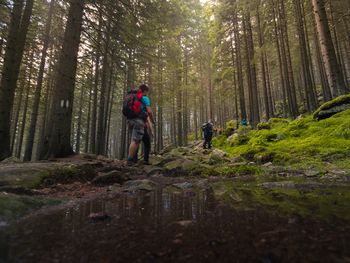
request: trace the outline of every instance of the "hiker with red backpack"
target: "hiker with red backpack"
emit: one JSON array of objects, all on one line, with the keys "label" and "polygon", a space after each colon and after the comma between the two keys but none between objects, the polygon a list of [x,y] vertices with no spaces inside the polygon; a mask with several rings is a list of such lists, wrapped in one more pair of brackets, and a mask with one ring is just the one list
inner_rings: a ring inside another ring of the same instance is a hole
[{"label": "hiker with red backpack", "polygon": [[154,119],[153,114],[151,108],[151,104],[150,100],[147,95],[149,91],[149,87],[143,83],[137,90],[133,90],[128,92],[124,100],[123,107],[123,115],[128,119],[129,130],[131,134],[131,144],[130,144],[127,162],[128,165],[133,165],[137,160],[137,154],[139,146],[142,140],[144,143],[144,160],[147,165],[149,161],[148,159],[151,146],[151,142],[146,123],[149,122],[154,124]]}]

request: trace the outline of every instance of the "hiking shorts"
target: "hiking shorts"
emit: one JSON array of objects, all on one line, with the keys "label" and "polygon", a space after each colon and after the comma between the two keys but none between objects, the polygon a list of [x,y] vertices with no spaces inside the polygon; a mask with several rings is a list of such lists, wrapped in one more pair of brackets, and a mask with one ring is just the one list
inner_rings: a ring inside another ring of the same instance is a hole
[{"label": "hiking shorts", "polygon": [[129,131],[131,134],[131,140],[137,143],[139,143],[142,141],[144,134],[144,128],[145,124],[144,120],[137,118],[136,119],[132,119],[128,120],[129,130]]}]

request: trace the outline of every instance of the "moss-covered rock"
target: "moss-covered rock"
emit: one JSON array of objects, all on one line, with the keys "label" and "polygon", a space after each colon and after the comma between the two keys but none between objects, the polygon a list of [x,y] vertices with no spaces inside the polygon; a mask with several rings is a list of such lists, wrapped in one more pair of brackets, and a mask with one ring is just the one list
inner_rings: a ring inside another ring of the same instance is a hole
[{"label": "moss-covered rock", "polygon": [[12,194],[4,193],[0,193],[0,221],[11,222],[20,218],[28,214],[33,211],[37,210],[45,206],[49,206],[56,205],[61,203],[61,201],[49,198],[40,197],[34,196],[22,196]]},{"label": "moss-covered rock", "polygon": [[336,114],[337,113],[350,109],[350,93],[346,95],[340,96],[328,102],[327,102],[320,106],[318,110],[316,110],[313,116],[315,120],[322,120],[330,117]]},{"label": "moss-covered rock", "polygon": [[114,184],[116,183],[121,184],[130,179],[129,177],[126,173],[119,171],[115,170],[107,173],[100,174],[93,179],[92,182],[94,184],[99,185]]},{"label": "moss-covered rock", "polygon": [[[318,122],[314,120],[312,116],[304,116],[293,121],[276,118],[270,120],[271,130],[248,130],[241,134],[234,135],[229,141],[221,137],[217,137],[214,141],[214,146],[228,153],[229,157],[234,158],[241,156],[247,160],[262,163],[271,161],[276,165],[289,165],[296,168],[321,167],[327,166],[329,162],[335,165],[339,165],[343,169],[350,169],[350,163],[349,159],[350,155],[350,108],[348,110],[338,113],[327,119]],[[238,139],[243,135],[245,140]]]},{"label": "moss-covered rock", "polygon": [[92,166],[88,165],[78,166],[80,165],[68,165],[70,166],[65,166],[54,169],[45,170],[40,172],[40,180],[37,186],[48,186],[53,185],[59,183],[65,184],[75,182],[87,182],[93,180],[97,175],[96,171]]},{"label": "moss-covered rock", "polygon": [[267,122],[261,122],[263,123],[259,123],[257,126],[257,129],[260,130],[270,130],[271,128],[271,124]]}]

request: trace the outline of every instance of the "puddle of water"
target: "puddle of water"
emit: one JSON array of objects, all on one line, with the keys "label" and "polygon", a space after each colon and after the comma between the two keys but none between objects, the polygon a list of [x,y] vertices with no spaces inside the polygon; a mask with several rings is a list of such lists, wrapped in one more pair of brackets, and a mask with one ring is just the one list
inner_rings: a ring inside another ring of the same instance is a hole
[{"label": "puddle of water", "polygon": [[[124,193],[113,199],[107,200],[96,200],[78,204],[69,208],[56,209],[29,217],[12,226],[7,235],[6,242],[0,241],[0,258],[7,262],[175,262],[222,262],[249,261],[273,262],[288,259],[311,259],[320,253],[326,253],[327,258],[334,257],[341,259],[349,254],[345,241],[349,239],[349,233],[340,233],[329,226],[318,222],[311,224],[305,221],[288,223],[289,219],[253,205],[251,209],[237,210],[232,204],[228,205],[217,200],[212,189],[204,190],[171,192],[160,188],[152,192]],[[89,218],[90,213],[105,213],[112,218],[102,221],[94,221]],[[324,240],[311,246],[310,240]],[[334,246],[333,238],[339,241]]]}]

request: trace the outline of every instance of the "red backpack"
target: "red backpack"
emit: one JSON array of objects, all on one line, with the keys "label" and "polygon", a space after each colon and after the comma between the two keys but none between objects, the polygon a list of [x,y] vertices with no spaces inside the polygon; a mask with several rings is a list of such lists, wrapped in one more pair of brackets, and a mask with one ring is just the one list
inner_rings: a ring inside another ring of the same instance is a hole
[{"label": "red backpack", "polygon": [[137,118],[141,116],[141,111],[143,94],[142,90],[138,89],[140,90],[132,90],[127,93],[124,99],[123,104],[123,109],[122,111],[124,116],[128,119],[132,119]]}]

